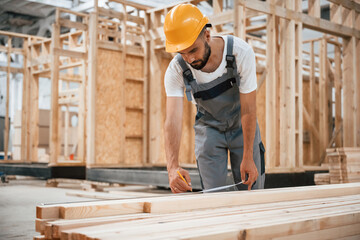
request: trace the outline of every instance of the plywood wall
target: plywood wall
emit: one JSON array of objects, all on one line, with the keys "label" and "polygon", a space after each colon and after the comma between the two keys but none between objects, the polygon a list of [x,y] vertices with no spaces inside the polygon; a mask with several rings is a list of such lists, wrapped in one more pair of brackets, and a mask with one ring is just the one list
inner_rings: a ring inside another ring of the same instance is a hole
[{"label": "plywood wall", "polygon": [[121,94],[119,94],[124,86],[121,81],[121,77],[120,66],[116,67],[117,63],[121,64],[122,57],[121,52],[99,49],[97,57],[98,62],[96,84],[96,99],[95,136],[96,136],[95,143],[96,148],[95,153],[96,164],[116,164],[120,162],[120,150],[125,146],[121,146],[121,134],[123,126],[119,125],[122,117],[120,110],[124,103]]},{"label": "plywood wall", "polygon": [[[98,61],[96,83],[96,103],[95,148],[95,165],[140,166],[143,164],[143,122],[144,118],[143,113],[144,102],[143,61],[143,57],[139,57],[127,55],[125,62],[125,74],[121,72],[122,56],[122,52],[113,50],[103,49],[99,49],[97,57]],[[121,151],[124,151],[124,157],[122,157]],[[124,117],[122,112],[125,113]]]},{"label": "plywood wall", "polygon": [[[143,57],[139,57],[127,55],[125,62],[125,74],[121,71],[121,67],[123,55],[121,51],[110,50],[106,49],[99,49],[97,57],[98,61],[96,83],[96,101],[95,150],[95,165],[140,166],[143,164],[143,122],[144,118],[143,113],[144,102],[143,61]],[[124,151],[124,157],[122,157],[121,151]]]}]

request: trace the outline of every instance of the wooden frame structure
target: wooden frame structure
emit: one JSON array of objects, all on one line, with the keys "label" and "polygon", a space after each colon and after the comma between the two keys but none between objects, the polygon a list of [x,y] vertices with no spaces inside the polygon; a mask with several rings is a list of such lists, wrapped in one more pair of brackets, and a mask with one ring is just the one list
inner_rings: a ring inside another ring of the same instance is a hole
[{"label": "wooden frame structure", "polygon": [[[175,4],[155,9],[121,0],[108,1],[119,11],[102,8],[95,0],[95,10],[89,15],[58,9],[52,39],[41,39],[23,46],[30,58],[31,65],[25,67],[25,75],[33,88],[25,98],[32,116],[23,115],[24,121],[28,121],[27,129],[36,128],[37,76],[51,77],[52,84],[51,139],[51,165],[71,164],[66,131],[62,131],[62,121],[65,129],[69,129],[69,107],[75,104],[79,110],[77,153],[75,164],[84,164],[88,167],[140,167],[165,166],[163,130],[166,101],[163,79],[168,64],[173,56],[164,51],[163,18]],[[360,101],[360,59],[360,4],[351,0],[340,1],[330,0],[331,21],[320,18],[320,0],[309,0],[308,13],[303,12],[300,0],[270,0],[266,2],[243,0],[234,1],[234,10],[224,10],[222,0],[213,0],[214,14],[209,17],[213,26],[211,30],[215,35],[233,34],[246,40],[254,49],[257,62],[258,88],[257,100],[258,118],[263,140],[266,146],[266,162],[267,172],[285,172],[304,171],[306,165],[319,165],[324,161],[326,147],[360,147],[360,112],[357,108]],[[196,112],[194,105],[184,100],[183,133],[180,150],[180,159],[183,166],[195,167],[193,123]],[[29,132],[24,131],[28,135],[22,148],[22,160],[36,161],[37,133]],[[311,29],[326,35],[320,38],[302,41],[303,28]],[[78,89],[67,89],[70,81],[79,83]],[[331,45],[336,50],[333,58],[328,57],[328,49]],[[60,35],[61,26],[76,30]],[[72,15],[76,22],[63,17],[63,12]],[[65,140],[63,155],[61,148],[61,132]],[[258,18],[266,19],[266,24],[255,23]],[[303,51],[304,44],[309,44],[310,51]],[[61,106],[65,106],[63,122]],[[196,4],[201,1],[184,1]],[[314,51],[319,46],[319,52]]]}]

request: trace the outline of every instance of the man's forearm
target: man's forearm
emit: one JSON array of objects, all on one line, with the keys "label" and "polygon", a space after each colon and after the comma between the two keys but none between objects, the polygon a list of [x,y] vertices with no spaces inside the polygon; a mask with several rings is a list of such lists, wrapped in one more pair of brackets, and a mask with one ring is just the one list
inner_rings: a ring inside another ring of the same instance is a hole
[{"label": "man's forearm", "polygon": [[181,129],[182,127],[180,123],[175,124],[173,120],[167,120],[165,123],[165,150],[167,162],[167,170],[179,167],[179,163],[178,158],[180,145],[181,135]]},{"label": "man's forearm", "polygon": [[253,152],[253,144],[255,136],[256,126],[256,108],[255,111],[249,112],[242,114],[241,120],[242,124],[244,142],[244,146],[243,147],[244,151],[243,155],[244,159],[247,159],[247,156],[252,156]]}]

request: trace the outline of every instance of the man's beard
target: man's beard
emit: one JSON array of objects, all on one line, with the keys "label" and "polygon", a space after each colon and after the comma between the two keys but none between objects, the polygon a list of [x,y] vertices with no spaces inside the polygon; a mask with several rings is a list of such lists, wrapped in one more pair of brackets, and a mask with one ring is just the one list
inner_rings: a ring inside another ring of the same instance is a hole
[{"label": "man's beard", "polygon": [[193,68],[197,70],[201,70],[207,63],[211,54],[211,49],[209,45],[208,45],[206,41],[205,42],[205,52],[203,56],[203,59],[197,60],[195,61],[190,64]]}]

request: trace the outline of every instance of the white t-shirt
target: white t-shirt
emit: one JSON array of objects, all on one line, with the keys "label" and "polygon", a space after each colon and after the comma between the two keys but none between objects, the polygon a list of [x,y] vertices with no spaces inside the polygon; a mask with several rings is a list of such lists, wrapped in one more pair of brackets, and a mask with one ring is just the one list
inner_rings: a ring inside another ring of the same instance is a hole
[{"label": "white t-shirt", "polygon": [[[239,38],[234,37],[233,54],[236,58],[237,70],[240,76],[240,84],[239,89],[240,93],[249,93],[257,89],[256,64],[255,59],[255,55],[253,49],[246,42]],[[173,58],[169,65],[165,74],[164,80],[165,86],[166,95],[169,97],[184,97],[184,89],[185,87],[183,79],[183,72],[180,65],[177,60]],[[223,39],[225,44],[224,45],[223,58],[221,63],[217,69],[213,72],[209,73],[194,69],[187,63],[186,63],[192,73],[198,84],[210,82],[223,75],[226,71],[227,37],[225,36],[221,36]]]}]

